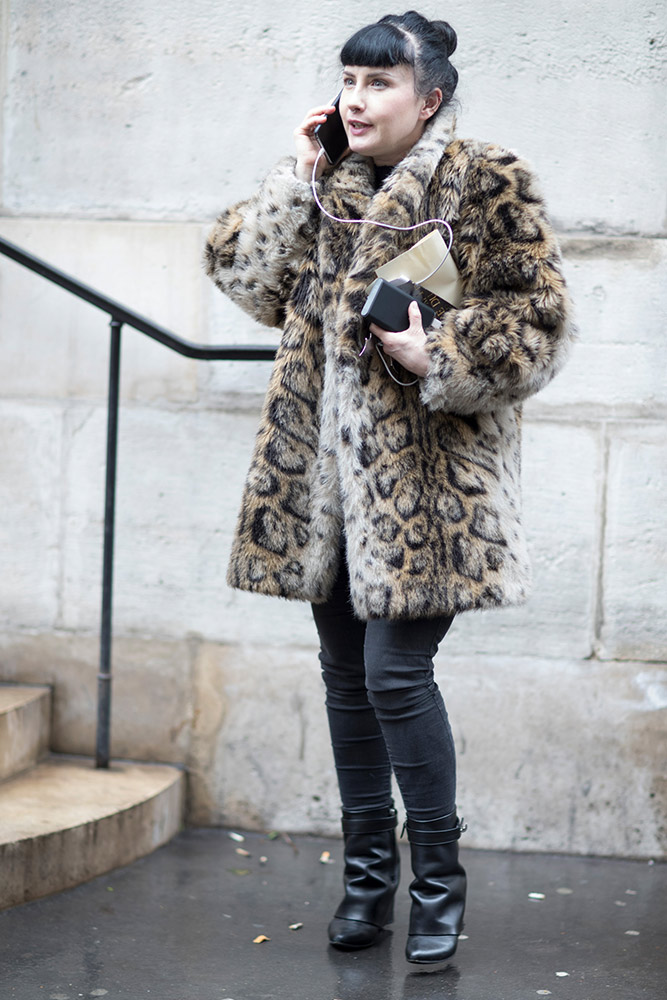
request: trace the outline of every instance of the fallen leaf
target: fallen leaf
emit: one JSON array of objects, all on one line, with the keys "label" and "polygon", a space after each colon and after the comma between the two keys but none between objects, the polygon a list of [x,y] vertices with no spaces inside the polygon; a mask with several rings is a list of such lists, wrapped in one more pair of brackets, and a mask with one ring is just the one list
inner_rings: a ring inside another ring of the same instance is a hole
[{"label": "fallen leaf", "polygon": [[272,840],[276,840],[280,837],[280,833],[276,831],[272,831],[267,834],[268,839]]},{"label": "fallen leaf", "polygon": [[629,930],[625,932],[626,935],[633,936],[639,936],[641,932],[634,930]]},{"label": "fallen leaf", "polygon": [[637,891],[629,889],[625,891],[625,894],[632,895],[637,895]]},{"label": "fallen leaf", "polygon": [[556,972],[556,976],[559,977],[568,977],[570,974],[564,971],[558,971],[560,972]]},{"label": "fallen leaf", "polygon": [[228,837],[237,842],[244,842],[245,838],[244,836],[234,832],[229,832]]},{"label": "fallen leaf", "polygon": [[289,929],[293,931],[299,930],[303,927],[303,923],[302,922],[298,922],[289,925]]},{"label": "fallen leaf", "polygon": [[272,940],[271,939],[265,935],[258,935],[254,940],[253,938],[253,943],[258,944],[268,941]]},{"label": "fallen leaf", "polygon": [[292,839],[286,833],[282,833],[281,836],[282,840],[293,849],[294,853],[297,854],[299,853],[299,849]]},{"label": "fallen leaf", "polygon": [[614,904],[620,907],[624,907],[628,904],[624,901],[616,900],[615,899]]},{"label": "fallen leaf", "polygon": [[240,876],[244,876],[250,874],[250,869],[243,869],[233,868],[227,870],[231,873]]},{"label": "fallen leaf", "polygon": [[529,899],[539,900],[543,900],[546,898],[545,894],[536,892],[532,892],[528,894]]},{"label": "fallen leaf", "polygon": [[561,887],[556,890],[557,894],[564,895],[568,895],[573,894],[573,890],[570,888],[565,887]]},{"label": "fallen leaf", "polygon": [[551,995],[551,991],[549,990],[538,990],[536,995]]},{"label": "fallen leaf", "polygon": [[259,859],[260,864],[265,864],[268,862],[268,858],[265,856],[261,856]]},{"label": "fallen leaf", "polygon": [[245,849],[243,848],[236,848],[235,851],[238,855],[246,857],[251,857],[251,853]]},{"label": "fallen leaf", "polygon": [[329,851],[323,851],[319,859],[320,863],[325,864],[331,864],[335,863],[335,860],[331,858]]}]

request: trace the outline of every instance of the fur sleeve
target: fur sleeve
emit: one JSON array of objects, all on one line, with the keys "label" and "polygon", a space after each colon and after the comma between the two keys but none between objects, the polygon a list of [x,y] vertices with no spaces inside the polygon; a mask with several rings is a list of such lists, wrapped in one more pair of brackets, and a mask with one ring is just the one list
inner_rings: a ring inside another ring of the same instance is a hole
[{"label": "fur sleeve", "polygon": [[460,220],[456,241],[466,293],[459,309],[448,313],[442,328],[428,334],[427,346],[431,364],[421,386],[422,401],[430,408],[465,414],[492,410],[503,405],[514,405],[546,386],[563,364],[573,335],[568,317],[569,301],[562,274],[559,248],[529,168],[513,154],[496,147],[487,147],[470,162],[462,194]]},{"label": "fur sleeve", "polygon": [[294,176],[294,158],[286,158],[278,163],[253,197],[230,208],[219,217],[208,237],[204,259],[206,272],[221,290],[253,317],[266,326],[282,326],[285,306],[304,252],[312,242],[316,223],[313,200],[309,185]]}]

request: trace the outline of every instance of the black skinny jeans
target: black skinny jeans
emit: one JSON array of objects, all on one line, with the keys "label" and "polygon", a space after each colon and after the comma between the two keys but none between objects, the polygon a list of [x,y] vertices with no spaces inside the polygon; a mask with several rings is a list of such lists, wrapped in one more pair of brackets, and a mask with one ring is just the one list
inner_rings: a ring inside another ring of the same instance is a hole
[{"label": "black skinny jeans", "polygon": [[341,553],[341,567],[328,602],[311,607],[320,638],[322,672],[326,688],[326,706],[342,805],[346,810],[361,811],[391,806],[391,770],[395,773],[408,817],[417,820],[435,819],[455,811],[456,775],[454,742],[445,706],[434,678],[433,658],[454,617],[444,616],[406,621],[373,620],[365,623],[354,616],[349,598],[349,580],[345,556]]}]

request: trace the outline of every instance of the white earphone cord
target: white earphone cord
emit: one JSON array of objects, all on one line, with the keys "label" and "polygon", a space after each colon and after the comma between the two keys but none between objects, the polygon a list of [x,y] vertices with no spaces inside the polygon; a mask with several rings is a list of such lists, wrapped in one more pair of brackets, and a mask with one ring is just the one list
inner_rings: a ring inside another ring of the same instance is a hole
[{"label": "white earphone cord", "polygon": [[[347,224],[369,224],[382,228],[400,231],[411,231],[430,224],[440,224],[446,227],[449,235],[449,243],[445,254],[439,263],[425,278],[421,279],[421,283],[430,279],[442,266],[450,253],[453,241],[453,233],[450,225],[446,220],[438,219],[432,219],[409,226],[398,226],[367,219],[345,219],[334,216],[325,209],[320,200],[316,188],[316,173],[320,158],[325,153],[323,148],[319,151],[313,166],[311,177],[311,186],[315,202],[323,213],[329,218],[337,222]],[[407,387],[417,384],[418,378],[410,382],[400,382],[391,371],[384,356],[378,345],[376,344],[376,351],[390,377],[399,385]],[[365,352],[366,344],[361,353]]]},{"label": "white earphone cord", "polygon": [[367,219],[345,219],[334,216],[325,209],[320,200],[316,188],[316,173],[320,158],[324,153],[325,149],[321,148],[314,163],[311,176],[311,186],[315,202],[323,213],[329,218],[340,223],[351,224],[368,224],[382,228],[399,231],[411,231],[432,224],[440,224],[446,227],[449,237],[449,241],[445,255],[436,267],[425,277],[419,280],[421,284],[428,280],[441,268],[451,251],[453,240],[453,234],[450,224],[444,219],[431,219],[408,226],[398,226]]}]

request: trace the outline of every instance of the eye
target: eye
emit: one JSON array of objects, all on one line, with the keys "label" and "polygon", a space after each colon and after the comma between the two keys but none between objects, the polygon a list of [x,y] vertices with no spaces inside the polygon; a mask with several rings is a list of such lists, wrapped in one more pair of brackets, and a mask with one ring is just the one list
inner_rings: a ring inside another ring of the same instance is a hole
[{"label": "eye", "polygon": [[372,85],[375,89],[381,89],[387,87],[387,82],[381,79],[377,78],[373,80]]},{"label": "eye", "polygon": [[343,80],[343,86],[345,87],[354,86],[354,81],[352,78],[348,77],[344,77]]}]

